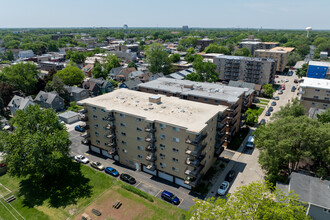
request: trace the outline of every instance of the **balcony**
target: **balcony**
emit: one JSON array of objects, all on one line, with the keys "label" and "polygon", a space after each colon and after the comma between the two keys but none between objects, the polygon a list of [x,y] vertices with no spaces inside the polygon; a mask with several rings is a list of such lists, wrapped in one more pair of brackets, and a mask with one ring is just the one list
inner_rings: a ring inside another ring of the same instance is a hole
[{"label": "balcony", "polygon": [[217,125],[217,129],[215,130],[219,131],[223,130],[224,127],[226,127],[226,124],[222,123],[218,126]]},{"label": "balcony", "polygon": [[144,158],[148,161],[153,162],[158,158],[153,154],[149,154],[149,156],[148,154],[146,158]]},{"label": "balcony", "polygon": [[116,142],[112,142],[108,143],[108,146],[112,147],[116,147],[116,145],[117,147]]},{"label": "balcony", "polygon": [[107,125],[106,128],[106,129],[111,130],[111,129],[115,129],[115,124],[113,123],[111,123]]},{"label": "balcony", "polygon": [[153,143],[155,142],[155,138],[152,136],[147,136],[145,139],[146,142]]},{"label": "balcony", "polygon": [[216,140],[220,140],[219,141],[224,137],[225,133],[226,132],[222,132],[218,133],[218,135],[216,136]]},{"label": "balcony", "polygon": [[108,135],[107,134],[107,138],[113,139],[117,136],[113,133]]},{"label": "balcony", "polygon": [[147,132],[153,133],[157,130],[154,128],[150,127],[146,127],[145,130]]},{"label": "balcony", "polygon": [[148,151],[154,153],[156,150],[156,146],[152,145],[154,144],[150,144],[146,147],[146,151]]},{"label": "balcony", "polygon": [[191,166],[198,167],[204,158],[205,158],[206,154],[204,154],[194,159],[188,158],[187,158],[185,162],[186,164]]},{"label": "balcony", "polygon": [[216,120],[220,123],[222,123],[226,120],[226,116],[224,115],[218,115],[218,119]]},{"label": "balcony", "polygon": [[188,135],[188,137],[185,142],[188,144],[196,144],[194,145],[198,144],[204,140],[207,136],[207,134],[199,134],[199,136],[198,134],[194,140],[192,140],[190,139]]},{"label": "balcony", "polygon": [[204,167],[204,165],[199,165],[199,166],[194,168],[194,169],[187,168],[185,171],[185,174],[189,176],[194,177],[196,178],[199,174],[200,172]]},{"label": "balcony", "polygon": [[202,150],[208,145],[204,144],[199,144],[195,149],[195,150],[186,149],[185,153],[188,155],[189,155],[197,157],[201,154]]},{"label": "balcony", "polygon": [[147,165],[146,168],[147,169],[151,171],[153,171],[157,168],[156,167],[154,163],[151,163]]},{"label": "balcony", "polygon": [[196,178],[194,177],[186,177],[185,180],[185,184],[189,185],[193,187],[196,187],[198,185],[199,181],[200,180],[202,176],[199,174]]},{"label": "balcony", "polygon": [[214,156],[217,157],[223,152],[225,148],[223,146],[222,148],[222,144],[220,147],[215,149]]},{"label": "balcony", "polygon": [[108,151],[109,154],[112,155],[117,154],[117,151],[115,147],[110,147],[110,149]]},{"label": "balcony", "polygon": [[89,111],[87,109],[84,109],[78,113],[85,114]]}]

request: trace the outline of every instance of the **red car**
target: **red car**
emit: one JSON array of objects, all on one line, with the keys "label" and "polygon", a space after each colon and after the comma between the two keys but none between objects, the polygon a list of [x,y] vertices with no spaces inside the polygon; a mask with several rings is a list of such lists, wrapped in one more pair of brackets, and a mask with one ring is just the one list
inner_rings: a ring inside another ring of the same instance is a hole
[{"label": "red car", "polygon": [[281,89],[284,90],[285,90],[285,85],[281,85]]},{"label": "red car", "polygon": [[276,75],[275,74],[275,78],[278,78],[280,76]]}]

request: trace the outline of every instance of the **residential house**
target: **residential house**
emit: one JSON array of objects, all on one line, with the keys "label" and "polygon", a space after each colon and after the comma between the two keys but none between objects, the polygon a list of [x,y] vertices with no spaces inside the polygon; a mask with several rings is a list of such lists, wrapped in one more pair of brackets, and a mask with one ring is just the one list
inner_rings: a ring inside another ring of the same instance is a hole
[{"label": "residential house", "polygon": [[96,96],[113,91],[113,86],[111,82],[102,78],[97,78],[99,79],[91,79],[85,80],[82,84],[82,88],[88,90],[91,96]]},{"label": "residential house", "polygon": [[48,92],[40,91],[37,95],[35,99],[34,98],[35,103],[39,104],[42,108],[51,108],[55,110],[55,111],[59,111],[64,110],[65,106],[64,103],[64,99],[58,95],[55,91],[51,92]]},{"label": "residential house", "polygon": [[29,96],[24,98],[19,96],[15,95],[9,103],[8,106],[11,112],[11,115],[15,115],[13,114],[18,110],[24,110],[30,105],[35,105],[35,103],[33,101],[32,97]]},{"label": "residential house", "polygon": [[89,98],[89,91],[85,89],[77,87],[70,86],[66,86],[63,88],[65,88],[67,92],[66,91],[66,96],[65,98],[70,102],[76,101],[75,102],[88,98]]},{"label": "residential house", "polygon": [[152,81],[165,76],[164,75],[163,73],[155,73],[157,74],[152,74],[149,79],[149,81]]},{"label": "residential house", "polygon": [[277,183],[276,185],[285,192],[289,194],[291,190],[292,191],[299,196],[299,201],[300,201],[306,204],[306,215],[310,215],[312,219],[317,220],[330,220],[330,181],[320,178],[314,177],[299,173],[293,172],[290,177],[290,181],[289,184],[285,184]]},{"label": "residential house", "polygon": [[138,85],[142,83],[143,82],[139,79],[137,78],[133,80],[129,80],[122,83],[119,87],[120,88],[126,88],[132,90],[138,90]]},{"label": "residential house", "polygon": [[26,50],[24,51],[19,51],[18,53],[18,57],[21,59],[30,58],[34,56],[34,54],[32,50]]},{"label": "residential house", "polygon": [[119,73],[123,70],[123,67],[115,67],[117,68],[113,68],[110,70],[109,77],[112,79],[116,79],[116,76],[120,74]]},{"label": "residential house", "polygon": [[126,68],[122,69],[118,75],[116,75],[116,80],[119,81],[127,81],[129,79],[129,75],[132,71],[133,72],[137,70],[133,67],[129,68]]},{"label": "residential house", "polygon": [[92,77],[92,69],[94,68],[94,64],[87,64],[83,66],[82,70],[86,77]]},{"label": "residential house", "polygon": [[139,70],[135,71],[134,71],[130,73],[129,72],[128,79],[131,80],[138,78],[144,74],[145,73]]}]

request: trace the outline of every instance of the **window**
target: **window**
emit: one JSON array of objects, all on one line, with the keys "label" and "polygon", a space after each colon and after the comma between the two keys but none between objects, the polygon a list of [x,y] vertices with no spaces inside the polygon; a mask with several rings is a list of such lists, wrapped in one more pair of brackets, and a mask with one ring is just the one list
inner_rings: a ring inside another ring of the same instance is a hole
[{"label": "window", "polygon": [[95,115],[93,115],[93,119],[95,119],[96,121],[97,117],[96,115]]},{"label": "window", "polygon": [[174,127],[173,126],[173,130],[179,132],[180,130],[180,128]]},{"label": "window", "polygon": [[123,127],[126,127],[126,123],[121,123],[119,124]]},{"label": "window", "polygon": [[172,160],[174,162],[178,162],[178,159],[173,157]]},{"label": "window", "polygon": [[174,167],[172,167],[172,170],[176,172],[180,171],[179,170],[178,168]]},{"label": "window", "polygon": [[123,136],[126,136],[126,133],[125,132],[121,132],[122,137]]},{"label": "window", "polygon": [[167,167],[166,166],[166,164],[164,163],[160,163],[160,166],[163,168]]},{"label": "window", "polygon": [[98,131],[97,133],[96,131],[95,134],[98,138],[99,134]]},{"label": "window", "polygon": [[137,123],[138,122],[141,122],[143,120],[140,118],[136,118]]},{"label": "window", "polygon": [[96,111],[96,107],[92,107],[92,110],[95,111]]},{"label": "window", "polygon": [[165,158],[165,155],[161,153],[160,154],[160,158],[163,159]]},{"label": "window", "polygon": [[125,114],[119,114],[121,115],[119,116],[124,118],[125,116]]},{"label": "window", "polygon": [[326,93],[330,93],[330,90],[327,90]]},{"label": "window", "polygon": [[160,147],[163,151],[165,149],[165,145],[161,144],[160,143]]},{"label": "window", "polygon": [[180,142],[179,138],[175,138],[174,136],[173,141],[174,142],[180,143],[178,142]]},{"label": "window", "polygon": [[141,131],[143,130],[139,127],[137,127],[136,129],[137,131]]},{"label": "window", "polygon": [[105,109],[101,109],[102,112],[105,112]]},{"label": "window", "polygon": [[141,137],[137,137],[138,142],[139,141],[142,141],[142,138]]},{"label": "window", "polygon": [[142,151],[143,149],[143,147],[139,146],[137,146],[137,149]]},{"label": "window", "polygon": [[98,128],[98,124],[94,124],[94,127],[97,128]]},{"label": "window", "polygon": [[178,151],[179,153],[179,149],[175,148],[172,148],[172,151],[177,153]]},{"label": "window", "polygon": [[312,102],[312,105],[314,106],[318,105],[316,103]]},{"label": "window", "polygon": [[122,152],[127,153],[127,150],[126,149],[122,149]]},{"label": "window", "polygon": [[325,97],[324,100],[330,100],[328,97]]},{"label": "window", "polygon": [[320,97],[316,96],[313,96],[314,99],[318,99]]},{"label": "window", "polygon": [[221,102],[219,100],[215,100],[215,103],[219,104]]},{"label": "window", "polygon": [[209,99],[205,98],[204,97],[204,101],[209,101]]},{"label": "window", "polygon": [[327,104],[323,104],[323,107],[327,108],[329,106]]},{"label": "window", "polygon": [[164,134],[160,134],[160,138],[163,139],[165,139],[166,136]]},{"label": "window", "polygon": [[316,92],[320,92],[320,89],[315,89]]},{"label": "window", "polygon": [[160,91],[156,90],[154,91],[157,93]]},{"label": "window", "polygon": [[140,155],[139,156],[138,154],[138,158],[141,159],[144,157]]},{"label": "window", "polygon": [[100,144],[100,141],[98,140],[95,141],[97,142],[95,143]]},{"label": "window", "polygon": [[197,100],[198,100],[198,97],[194,96],[194,99]]},{"label": "window", "polygon": [[121,141],[122,144],[126,145],[127,144],[126,141]]},{"label": "window", "polygon": [[159,125],[161,129],[165,129],[166,127],[166,125],[164,124],[159,124]]}]

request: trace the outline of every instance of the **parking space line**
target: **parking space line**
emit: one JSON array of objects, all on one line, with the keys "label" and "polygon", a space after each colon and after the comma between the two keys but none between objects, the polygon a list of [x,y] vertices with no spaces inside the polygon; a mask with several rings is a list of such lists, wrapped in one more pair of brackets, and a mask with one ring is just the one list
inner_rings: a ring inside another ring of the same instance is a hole
[{"label": "parking space line", "polygon": [[87,153],[83,153],[88,156],[90,154]]},{"label": "parking space line", "polygon": [[135,187],[137,188],[142,182],[141,180]]},{"label": "parking space line", "polygon": [[161,190],[159,190],[159,192],[154,196],[156,197],[160,194]]},{"label": "parking space line", "polygon": [[183,203],[184,199],[179,197],[178,197],[181,201],[179,205],[176,207],[178,207]]}]

